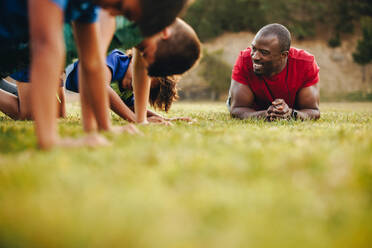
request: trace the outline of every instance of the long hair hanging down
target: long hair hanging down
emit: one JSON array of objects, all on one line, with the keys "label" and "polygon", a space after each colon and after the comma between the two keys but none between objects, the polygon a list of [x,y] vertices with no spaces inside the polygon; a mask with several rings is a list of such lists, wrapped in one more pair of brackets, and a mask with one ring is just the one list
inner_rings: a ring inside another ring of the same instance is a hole
[{"label": "long hair hanging down", "polygon": [[151,107],[152,105],[155,109],[159,109],[162,110],[166,112],[171,108],[173,102],[177,100],[178,98],[177,90],[176,85],[178,80],[175,77],[169,76],[165,77],[158,77],[153,79],[158,81],[158,86],[155,88],[151,89],[149,99]]}]

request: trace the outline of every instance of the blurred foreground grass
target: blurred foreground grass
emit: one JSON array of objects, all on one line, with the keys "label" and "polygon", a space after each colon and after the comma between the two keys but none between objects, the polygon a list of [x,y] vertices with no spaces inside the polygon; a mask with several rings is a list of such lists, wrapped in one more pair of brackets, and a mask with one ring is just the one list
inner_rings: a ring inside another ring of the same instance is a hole
[{"label": "blurred foreground grass", "polygon": [[[170,247],[174,248],[203,247],[325,247],[372,247],[372,104],[322,104],[322,118],[316,122],[285,122],[267,123],[260,121],[245,121],[231,120],[223,104],[180,103],[175,105],[169,116],[191,116],[199,121],[191,125],[180,122],[171,127],[157,126],[140,127],[146,136],[136,137],[128,135],[110,136],[113,146],[95,149],[56,149],[50,152],[36,150],[32,122],[14,122],[0,114],[0,247]],[[60,134],[79,137],[82,133],[77,106],[69,106],[69,118],[60,122]],[[114,117],[115,124],[126,123]]]}]

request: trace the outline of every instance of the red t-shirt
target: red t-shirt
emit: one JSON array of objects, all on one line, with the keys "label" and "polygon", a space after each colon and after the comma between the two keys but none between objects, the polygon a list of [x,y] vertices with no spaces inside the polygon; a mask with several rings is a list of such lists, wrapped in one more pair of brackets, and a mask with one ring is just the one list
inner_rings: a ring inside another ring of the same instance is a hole
[{"label": "red t-shirt", "polygon": [[[306,52],[306,51],[294,48],[290,48],[287,65],[280,73],[271,77],[261,76],[257,76],[253,71],[253,65],[251,57],[251,48],[247,48],[246,50],[241,51],[233,69],[232,79],[242,84],[249,86],[255,97],[255,110],[261,110],[266,109],[271,105],[272,101],[279,98],[284,100],[292,109],[294,105],[297,93],[300,89],[314,85],[319,82],[319,68],[314,58],[314,56]],[[288,77],[287,74],[287,68],[288,66]]]}]

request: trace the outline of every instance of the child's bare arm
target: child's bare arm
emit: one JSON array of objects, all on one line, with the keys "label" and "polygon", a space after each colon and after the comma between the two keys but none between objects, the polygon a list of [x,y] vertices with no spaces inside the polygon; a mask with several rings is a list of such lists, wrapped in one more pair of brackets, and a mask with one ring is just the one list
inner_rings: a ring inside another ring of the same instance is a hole
[{"label": "child's bare arm", "polygon": [[57,108],[55,98],[59,81],[58,79],[62,71],[64,60],[64,55],[63,24],[63,12],[56,4],[51,1],[39,0],[29,0],[30,37],[31,41],[31,83],[32,87],[31,92],[32,110],[35,121],[35,128],[39,146],[44,149],[50,148],[58,142],[57,125]]},{"label": "child's bare arm", "polygon": [[150,85],[150,79],[147,74],[146,63],[143,58],[139,50],[135,47],[133,57],[133,85],[135,101],[135,114],[137,123],[147,123],[147,117],[146,119],[147,109],[147,105],[149,97]]},{"label": "child's bare arm", "polygon": [[149,122],[157,122],[155,123],[162,122],[180,121],[190,122],[188,123],[195,122],[195,120],[189,117],[176,117],[168,118],[161,115],[153,111],[149,110],[147,110],[147,115]]},{"label": "child's bare arm", "polygon": [[106,52],[114,35],[116,27],[116,21],[115,17],[111,15],[107,10],[102,9],[100,10],[99,19],[100,33],[100,37],[101,43],[100,41],[101,47],[103,52]]},{"label": "child's bare arm", "polygon": [[124,119],[129,121],[130,122],[135,122],[135,115],[133,111],[124,103],[116,92],[109,86],[107,86],[109,94],[110,108],[117,114]]},{"label": "child's bare arm", "polygon": [[99,43],[99,27],[97,23],[88,24],[86,23],[79,23],[74,23],[75,36],[80,60],[79,67],[79,72],[80,92],[82,108],[83,123],[85,131],[89,132],[93,131],[97,128],[100,130],[110,130],[109,109],[109,101],[105,81],[105,76],[104,72],[105,68],[104,53]]},{"label": "child's bare arm", "polygon": [[164,118],[164,117],[157,113],[148,109],[147,112],[147,117],[155,117],[153,116],[160,118]]}]

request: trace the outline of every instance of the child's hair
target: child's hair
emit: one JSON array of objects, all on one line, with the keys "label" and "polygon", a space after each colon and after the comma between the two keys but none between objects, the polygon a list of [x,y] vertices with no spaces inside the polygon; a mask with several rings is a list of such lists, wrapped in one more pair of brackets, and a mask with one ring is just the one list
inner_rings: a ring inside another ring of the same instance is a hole
[{"label": "child's hair", "polygon": [[194,30],[190,26],[180,19],[178,17],[170,28],[170,32],[172,33],[168,39],[160,39],[157,44],[157,49],[155,55],[155,62],[150,65],[148,69],[148,75],[152,77],[161,77],[182,74],[191,68],[199,59],[201,51],[201,44]]},{"label": "child's hair", "polygon": [[141,31],[143,36],[148,37],[153,35],[159,32],[174,22],[175,18],[180,14],[187,4],[188,0],[139,0],[142,12],[141,19],[137,22]]},{"label": "child's hair", "polygon": [[178,99],[178,97],[176,85],[178,80],[174,77],[168,77],[157,77],[152,79],[158,81],[157,87],[151,89],[150,92],[150,98],[149,96],[150,105],[157,109],[164,110],[162,111],[168,112],[172,105],[172,103]]}]

